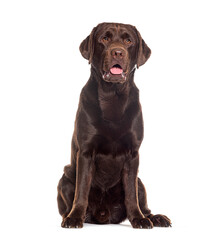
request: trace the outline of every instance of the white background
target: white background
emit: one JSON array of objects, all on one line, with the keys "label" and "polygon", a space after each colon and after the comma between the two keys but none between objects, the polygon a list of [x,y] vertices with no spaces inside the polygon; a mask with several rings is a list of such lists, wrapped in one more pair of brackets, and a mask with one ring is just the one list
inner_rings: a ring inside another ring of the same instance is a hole
[{"label": "white background", "polygon": [[[1,191],[0,206],[0,224],[2,239],[72,239],[89,237],[93,239],[117,239],[121,233],[124,238],[131,237],[153,239],[197,239],[204,238],[220,239],[220,198],[221,122],[221,43],[220,28],[221,18],[219,1],[174,0],[130,1],[117,0],[105,1],[94,0],[88,1],[18,1],[2,0],[0,4],[0,146],[0,187]],[[80,55],[79,46],[82,40],[87,37],[94,26],[104,21],[128,23],[136,26],[152,51],[152,55],[146,64],[136,71],[135,81],[140,90],[140,98],[143,111],[145,127],[145,137],[140,152],[140,166],[139,175],[146,186],[149,206],[153,213],[162,213],[168,215],[173,223],[173,227],[168,229],[138,230],[132,229],[128,222],[118,225],[99,226],[86,224],[82,230],[60,228],[61,218],[57,211],[56,188],[64,167],[70,160],[70,146],[80,91],[90,76],[90,67],[85,59]]]}]

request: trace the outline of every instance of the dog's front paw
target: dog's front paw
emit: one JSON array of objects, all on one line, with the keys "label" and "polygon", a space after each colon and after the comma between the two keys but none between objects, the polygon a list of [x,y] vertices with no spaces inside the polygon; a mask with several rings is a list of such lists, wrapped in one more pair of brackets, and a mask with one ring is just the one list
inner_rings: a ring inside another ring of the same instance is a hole
[{"label": "dog's front paw", "polygon": [[134,218],[131,222],[132,227],[135,228],[142,228],[149,229],[153,228],[153,224],[150,219],[146,218]]},{"label": "dog's front paw", "polygon": [[158,214],[156,215],[154,215],[150,218],[153,223],[154,226],[157,227],[171,227],[171,223],[172,224],[170,219],[167,216]]},{"label": "dog's front paw", "polygon": [[83,226],[83,220],[80,218],[73,218],[67,217],[64,219],[63,220],[61,224],[61,227],[66,228],[82,228]]}]

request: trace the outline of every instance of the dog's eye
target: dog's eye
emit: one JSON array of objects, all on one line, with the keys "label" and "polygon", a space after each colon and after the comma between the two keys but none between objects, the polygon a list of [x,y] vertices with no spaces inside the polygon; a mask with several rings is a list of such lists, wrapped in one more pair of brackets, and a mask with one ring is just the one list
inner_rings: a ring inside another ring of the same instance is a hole
[{"label": "dog's eye", "polygon": [[106,36],[105,36],[102,38],[102,42],[105,43],[109,42],[110,38]]},{"label": "dog's eye", "polygon": [[124,40],[125,43],[129,45],[133,43],[132,42],[130,38],[128,38]]}]

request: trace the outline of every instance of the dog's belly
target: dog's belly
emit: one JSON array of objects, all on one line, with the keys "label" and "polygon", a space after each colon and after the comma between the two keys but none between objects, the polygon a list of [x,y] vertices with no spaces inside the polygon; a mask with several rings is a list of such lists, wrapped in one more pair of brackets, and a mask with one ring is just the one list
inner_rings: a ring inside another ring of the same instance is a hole
[{"label": "dog's belly", "polygon": [[124,154],[119,155],[107,154],[98,154],[95,159],[95,166],[93,178],[92,185],[97,186],[103,190],[105,191],[106,190],[114,186],[121,180],[122,172],[124,164],[126,157]]}]

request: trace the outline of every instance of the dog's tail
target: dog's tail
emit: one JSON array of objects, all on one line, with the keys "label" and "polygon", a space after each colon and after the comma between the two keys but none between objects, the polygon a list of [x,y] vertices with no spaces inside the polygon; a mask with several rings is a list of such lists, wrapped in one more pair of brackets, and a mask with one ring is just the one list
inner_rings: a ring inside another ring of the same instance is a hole
[{"label": "dog's tail", "polygon": [[100,224],[104,224],[109,222],[110,213],[109,212],[107,209],[99,209],[96,214],[96,218],[99,222]]}]

